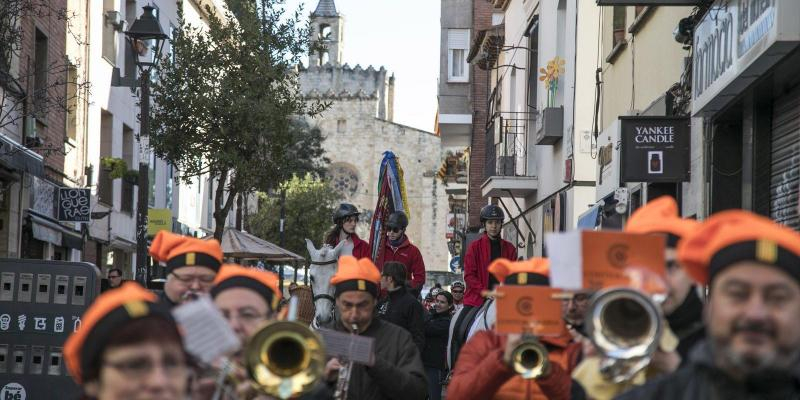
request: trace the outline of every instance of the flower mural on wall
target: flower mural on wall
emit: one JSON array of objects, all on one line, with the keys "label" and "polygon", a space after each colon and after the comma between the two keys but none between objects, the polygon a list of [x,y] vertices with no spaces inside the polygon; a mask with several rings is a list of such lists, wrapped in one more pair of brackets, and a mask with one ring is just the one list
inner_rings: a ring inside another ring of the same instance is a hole
[{"label": "flower mural on wall", "polygon": [[546,67],[538,69],[541,74],[539,80],[543,82],[547,91],[547,107],[555,107],[555,99],[558,88],[559,78],[565,71],[564,64],[565,66],[565,60],[557,56],[552,59],[553,60],[548,61]]}]

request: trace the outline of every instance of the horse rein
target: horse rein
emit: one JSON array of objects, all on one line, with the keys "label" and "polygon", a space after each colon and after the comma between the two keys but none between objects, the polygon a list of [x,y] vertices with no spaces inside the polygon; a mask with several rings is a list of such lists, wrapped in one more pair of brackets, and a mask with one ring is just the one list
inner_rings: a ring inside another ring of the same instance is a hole
[{"label": "horse rein", "polygon": [[334,260],[322,261],[323,262],[311,261],[308,263],[311,265],[330,265],[334,264],[338,262],[338,259],[332,259]]}]

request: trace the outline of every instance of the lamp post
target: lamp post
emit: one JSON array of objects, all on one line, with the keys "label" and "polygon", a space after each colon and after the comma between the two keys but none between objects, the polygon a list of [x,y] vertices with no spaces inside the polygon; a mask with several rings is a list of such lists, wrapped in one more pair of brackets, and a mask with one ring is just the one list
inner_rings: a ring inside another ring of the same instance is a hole
[{"label": "lamp post", "polygon": [[[150,280],[150,269],[147,265],[147,241],[149,198],[149,139],[150,127],[149,123],[150,105],[150,73],[160,60],[163,47],[168,37],[163,31],[154,13],[154,7],[148,5],[143,7],[143,15],[135,20],[128,31],[124,32],[133,54],[133,59],[139,72],[140,96],[140,131],[139,135],[140,153],[138,176],[138,193],[136,227],[137,259],[136,280],[147,287]],[[144,61],[139,57],[146,55],[149,50],[153,52],[151,60]],[[148,43],[152,45],[148,51]]]}]

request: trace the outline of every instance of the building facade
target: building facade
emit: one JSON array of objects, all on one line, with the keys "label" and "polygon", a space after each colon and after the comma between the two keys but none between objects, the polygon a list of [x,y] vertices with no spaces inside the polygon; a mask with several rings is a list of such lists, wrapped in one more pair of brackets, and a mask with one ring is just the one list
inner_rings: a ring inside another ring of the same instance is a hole
[{"label": "building facade", "polygon": [[[484,177],[476,180],[470,164],[470,196],[480,195],[480,204],[494,203],[500,205],[508,216],[503,233],[505,238],[518,246],[519,255],[526,257],[547,255],[543,244],[545,233],[575,228],[580,216],[593,201],[595,163],[591,138],[593,93],[595,88],[594,75],[586,72],[596,69],[598,7],[590,2],[574,1],[509,1],[491,1],[491,26],[477,31],[472,40],[469,58],[475,69],[485,71],[489,91],[483,96],[476,96],[472,99],[474,107],[484,112],[483,117],[478,119],[479,112],[474,113],[472,161],[476,162],[482,151]],[[546,69],[555,65],[555,72],[544,82],[540,70]]]}]

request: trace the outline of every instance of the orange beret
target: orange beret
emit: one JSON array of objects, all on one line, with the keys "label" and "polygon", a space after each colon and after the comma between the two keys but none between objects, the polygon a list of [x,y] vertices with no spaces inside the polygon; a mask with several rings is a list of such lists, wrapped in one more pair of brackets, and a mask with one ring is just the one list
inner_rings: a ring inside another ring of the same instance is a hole
[{"label": "orange beret", "polygon": [[699,283],[706,284],[720,271],[726,267],[741,261],[753,261],[776,267],[783,270],[800,282],[800,234],[769,219],[744,210],[729,210],[711,216],[695,230],[681,241],[678,250],[678,257],[691,277]]},{"label": "orange beret", "polygon": [[226,264],[221,267],[214,281],[214,286],[211,290],[210,295],[215,298],[220,293],[227,289],[234,288],[246,288],[254,291],[263,297],[272,311],[277,310],[279,302],[282,296],[279,287],[279,277],[274,273],[253,268],[249,268],[234,264]]},{"label": "orange beret", "polygon": [[625,227],[625,232],[646,234],[657,233],[667,234],[667,247],[677,247],[678,241],[692,232],[699,224],[696,220],[679,218],[678,206],[674,198],[667,196],[663,196],[649,202],[645,205],[634,212],[628,221]]},{"label": "orange beret", "polygon": [[111,290],[97,297],[81,318],[81,327],[70,335],[65,343],[63,351],[65,363],[70,373],[76,382],[81,383],[84,378],[83,373],[89,369],[103,350],[108,340],[112,338],[115,332],[129,321],[150,316],[158,316],[175,323],[167,307],[157,303],[157,295],[145,289],[135,282],[129,281],[117,289]]},{"label": "orange beret", "polygon": [[216,239],[207,240],[203,240],[188,236],[179,235],[163,230],[157,234],[153,240],[148,253],[156,260],[160,262],[166,262],[166,272],[169,273],[174,269],[188,266],[200,266],[209,268],[217,272],[222,264],[223,254],[220,244]]},{"label": "orange beret", "polygon": [[487,270],[494,275],[497,280],[505,284],[520,285],[534,285],[549,286],[549,260],[545,258],[532,258],[528,260],[514,262],[504,258],[500,258],[492,262]]},{"label": "orange beret", "polygon": [[347,255],[339,257],[337,271],[331,279],[330,283],[336,286],[336,296],[346,291],[357,290],[370,292],[377,297],[378,287],[380,281],[381,275],[378,269],[369,258],[365,258],[357,259],[352,256]]}]

